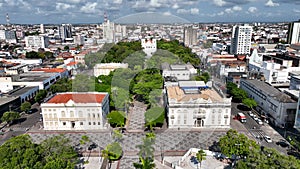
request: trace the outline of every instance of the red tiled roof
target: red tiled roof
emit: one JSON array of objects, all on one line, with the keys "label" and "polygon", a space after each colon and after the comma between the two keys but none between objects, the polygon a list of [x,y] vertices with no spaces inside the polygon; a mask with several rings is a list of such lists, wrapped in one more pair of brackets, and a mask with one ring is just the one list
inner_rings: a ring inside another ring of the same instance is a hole
[{"label": "red tiled roof", "polygon": [[66,69],[60,68],[38,68],[36,69],[31,70],[34,71],[42,71],[48,73],[61,73],[66,71]]},{"label": "red tiled roof", "polygon": [[101,94],[85,93],[66,93],[64,94],[58,94],[48,101],[47,103],[52,103],[57,104],[62,103],[66,103],[70,100],[72,100],[76,103],[102,103],[103,100],[106,95],[105,94]]},{"label": "red tiled roof", "polygon": [[68,66],[72,66],[77,64],[77,62],[71,62],[66,65]]}]

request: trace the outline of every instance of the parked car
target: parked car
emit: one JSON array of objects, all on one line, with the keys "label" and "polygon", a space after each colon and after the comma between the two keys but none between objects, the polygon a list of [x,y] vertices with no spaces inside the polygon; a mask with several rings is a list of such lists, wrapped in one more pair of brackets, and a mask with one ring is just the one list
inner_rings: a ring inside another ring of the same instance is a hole
[{"label": "parked car", "polygon": [[257,121],[259,119],[255,116],[254,115],[254,120]]},{"label": "parked car", "polygon": [[265,142],[271,143],[272,141],[272,140],[269,136],[265,135],[267,136],[264,136],[264,139],[267,141]]},{"label": "parked car", "polygon": [[253,117],[254,115],[250,110],[248,113],[250,117]]},{"label": "parked car", "polygon": [[98,146],[94,143],[92,143],[88,148],[88,150],[91,150],[96,148]]},{"label": "parked car", "polygon": [[261,125],[263,124],[262,120],[261,119],[257,119],[256,122]]},{"label": "parked car", "polygon": [[278,145],[285,148],[288,147],[289,147],[289,145],[286,141],[282,139],[283,140],[279,140],[279,141],[275,143]]}]

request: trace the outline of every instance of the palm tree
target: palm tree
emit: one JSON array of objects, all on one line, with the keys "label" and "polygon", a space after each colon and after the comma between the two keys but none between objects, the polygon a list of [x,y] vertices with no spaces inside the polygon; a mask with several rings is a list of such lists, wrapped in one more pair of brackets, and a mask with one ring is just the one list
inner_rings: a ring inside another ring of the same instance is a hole
[{"label": "palm tree", "polygon": [[199,162],[197,168],[200,164],[200,169],[201,169],[201,162],[206,159],[206,153],[201,149],[197,152],[196,157],[196,158]]},{"label": "palm tree", "polygon": [[140,150],[138,154],[139,156],[140,163],[135,163],[133,164],[136,169],[152,169],[156,166],[155,165],[153,162],[154,154],[154,150],[155,150],[153,146],[155,143],[155,134],[153,133],[147,133],[146,136],[147,137],[143,139],[143,144],[137,146]]}]

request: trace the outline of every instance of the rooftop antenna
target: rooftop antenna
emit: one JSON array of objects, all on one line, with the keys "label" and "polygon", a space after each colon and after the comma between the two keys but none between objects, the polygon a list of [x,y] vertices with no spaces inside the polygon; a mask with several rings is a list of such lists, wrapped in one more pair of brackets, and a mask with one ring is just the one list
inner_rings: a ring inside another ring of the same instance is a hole
[{"label": "rooftop antenna", "polygon": [[108,20],[106,12],[104,12],[104,22],[108,22],[106,21]]},{"label": "rooftop antenna", "polygon": [[10,25],[10,21],[8,13],[6,15],[6,19],[7,25]]}]

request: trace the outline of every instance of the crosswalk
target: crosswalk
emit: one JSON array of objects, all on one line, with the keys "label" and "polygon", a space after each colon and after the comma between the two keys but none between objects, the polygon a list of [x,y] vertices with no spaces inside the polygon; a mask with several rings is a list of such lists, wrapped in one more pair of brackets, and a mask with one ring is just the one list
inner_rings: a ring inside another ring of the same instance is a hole
[{"label": "crosswalk", "polygon": [[250,129],[250,132],[253,136],[254,137],[257,139],[262,139],[260,140],[264,139],[265,134],[266,135],[264,131],[260,129]]}]

